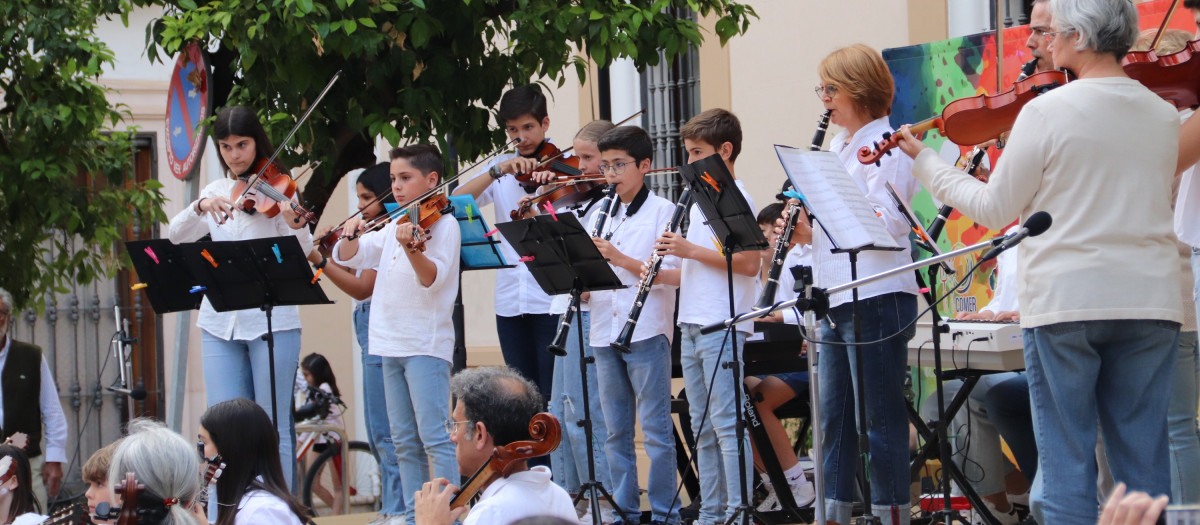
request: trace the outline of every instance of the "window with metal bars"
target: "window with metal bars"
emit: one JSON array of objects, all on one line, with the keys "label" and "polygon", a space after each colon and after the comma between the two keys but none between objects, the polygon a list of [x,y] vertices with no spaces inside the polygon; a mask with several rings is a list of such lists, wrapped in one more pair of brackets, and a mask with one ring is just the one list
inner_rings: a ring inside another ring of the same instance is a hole
[{"label": "window with metal bars", "polygon": [[[699,64],[697,48],[690,46],[686,52],[668,61],[660,50],[660,64],[644,69],[641,73],[641,88],[645,111],[642,118],[642,126],[650,135],[654,148],[653,168],[669,168],[681,166],[687,159],[682,141],[679,137],[679,130],[688,120],[701,111],[699,84]],[[645,180],[650,189],[663,198],[674,201],[680,195],[683,184],[681,176],[676,173],[664,172],[652,174]],[[697,15],[689,10],[673,8],[675,17],[695,19]]]}]

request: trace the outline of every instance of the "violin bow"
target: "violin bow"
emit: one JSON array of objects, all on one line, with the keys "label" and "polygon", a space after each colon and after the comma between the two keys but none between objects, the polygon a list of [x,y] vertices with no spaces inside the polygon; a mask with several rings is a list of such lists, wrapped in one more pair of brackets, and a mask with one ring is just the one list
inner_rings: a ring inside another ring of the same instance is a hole
[{"label": "violin bow", "polygon": [[1164,17],[1150,46],[1149,51],[1156,52],[1158,44],[1160,43],[1166,29],[1174,15],[1180,3],[1180,0],[1174,0],[1168,10]]},{"label": "violin bow", "polygon": [[[559,151],[559,153],[544,160],[539,163],[539,166],[543,166],[555,160],[562,158],[564,155],[572,150],[574,146],[571,146]],[[645,109],[639,109],[639,110],[621,121],[614,125],[614,127],[618,127],[627,123],[636,117],[644,113]]]},{"label": "violin bow", "polygon": [[249,180],[245,190],[238,197],[234,203],[236,207],[249,191],[250,189],[254,187],[261,175],[275,160],[278,156],[285,148],[292,138],[330,90],[336,81],[340,78],[343,71],[339,70],[331,78],[315,100],[308,108],[281,143],[280,143],[264,165],[262,169]]}]

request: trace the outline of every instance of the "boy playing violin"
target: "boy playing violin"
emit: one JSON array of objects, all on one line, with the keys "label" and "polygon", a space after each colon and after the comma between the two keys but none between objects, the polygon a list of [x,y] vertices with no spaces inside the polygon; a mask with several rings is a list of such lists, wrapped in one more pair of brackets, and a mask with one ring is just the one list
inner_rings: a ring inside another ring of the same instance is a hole
[{"label": "boy playing violin", "polygon": [[[500,233],[496,233],[505,262],[516,267],[497,270],[494,301],[498,336],[505,363],[535,383],[547,401],[552,385],[553,357],[546,349],[552,341],[558,325],[557,317],[550,314],[551,297],[542,290],[510,244]],[[546,134],[550,124],[545,97],[535,86],[520,86],[502,95],[497,115],[504,124],[508,138],[520,140],[516,145],[517,152],[500,155],[485,168],[455,190],[454,195],[471,194],[480,206],[493,205],[495,224],[510,221],[510,215],[519,205],[519,199],[535,191],[524,187],[511,175],[530,174],[538,170],[537,153],[547,141]]]},{"label": "boy playing violin", "polygon": [[[411,522],[413,495],[429,478],[429,465],[432,458],[432,476],[450,478],[457,473],[456,453],[443,424],[450,414],[449,383],[455,334],[451,314],[458,287],[461,235],[455,218],[447,213],[422,231],[418,218],[408,221],[394,220],[378,231],[364,233],[365,222],[358,217],[347,220],[342,229],[348,234],[334,248],[334,262],[352,268],[375,268],[377,272],[368,329],[369,354],[383,356],[384,397],[404,495],[406,518]],[[437,148],[428,144],[394,148],[390,153],[391,188],[397,202],[406,203],[437,187],[444,164]]]}]

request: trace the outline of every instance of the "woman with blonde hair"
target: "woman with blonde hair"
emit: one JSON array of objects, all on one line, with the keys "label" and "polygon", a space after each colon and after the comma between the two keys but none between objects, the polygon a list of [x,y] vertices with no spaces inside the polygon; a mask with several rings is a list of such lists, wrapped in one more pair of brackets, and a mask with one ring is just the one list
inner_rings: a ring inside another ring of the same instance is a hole
[{"label": "woman with blonde hair", "polygon": [[[849,524],[854,501],[857,460],[862,451],[858,450],[854,377],[860,361],[869,448],[868,474],[872,509],[885,525],[909,523],[910,515],[908,426],[903,391],[906,373],[907,342],[913,335],[911,330],[877,345],[847,347],[840,344],[879,340],[897,333],[915,319],[917,285],[912,274],[904,274],[860,287],[856,328],[850,291],[831,295],[829,316],[821,322],[818,334],[822,341],[819,367],[822,449],[827,522]],[[830,148],[879,214],[890,234],[903,251],[864,251],[857,255],[857,275],[871,275],[912,262],[907,223],[888,195],[887,186],[893,185],[907,204],[919,188],[911,173],[912,160],[900,155],[885,156],[878,165],[859,163],[855,153],[892,130],[888,122],[894,91],[893,79],[880,53],[864,45],[858,44],[834,51],[819,64],[820,85],[815,89],[833,123],[845,129],[833,138]],[[827,288],[852,281],[849,255],[834,252],[831,240],[818,222],[811,230],[796,228],[802,238],[793,237],[793,242],[811,243],[816,286]]]}]

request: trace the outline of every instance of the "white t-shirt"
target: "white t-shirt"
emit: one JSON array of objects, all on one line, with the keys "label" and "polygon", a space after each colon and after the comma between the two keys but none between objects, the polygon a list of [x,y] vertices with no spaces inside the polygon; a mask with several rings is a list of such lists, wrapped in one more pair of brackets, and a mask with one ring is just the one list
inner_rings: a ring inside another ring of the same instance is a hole
[{"label": "white t-shirt", "polygon": [[[681,263],[678,322],[696,324],[703,326],[723,321],[729,318],[729,284],[726,267],[719,268],[708,266],[694,259],[683,259]],[[717,251],[715,233],[707,224],[700,206],[693,202],[689,215],[689,225],[685,239],[703,249]],[[745,312],[751,308],[758,297],[761,284],[757,275],[749,276],[733,273],[734,313]],[[757,209],[741,180],[735,180],[736,186],[752,209]],[[748,334],[753,331],[752,323],[737,324],[737,330]]]},{"label": "white t-shirt", "polygon": [[[887,183],[894,184],[907,205],[920,187],[911,174],[912,161],[905,155],[895,154],[882,157],[879,166],[859,162],[856,155],[859,149],[881,139],[883,133],[892,131],[886,116],[866,124],[851,137],[845,130],[835,136],[830,149],[837,155],[862,193],[882,219],[888,232],[898,245],[905,248],[901,251],[868,250],[860,252],[857,257],[857,276],[862,278],[912,263],[912,257],[908,237],[911,228],[888,194]],[[834,246],[818,219],[813,229],[812,246],[815,286],[828,288],[852,281],[850,258],[847,253],[831,253]],[[858,290],[859,298],[864,299],[896,292],[917,294],[918,290],[914,274],[906,273],[862,286]],[[830,306],[835,307],[851,301],[852,291],[845,291],[830,296]]]},{"label": "white t-shirt", "polygon": [[[1016,291],[1017,285],[1019,263],[1017,253],[1021,249],[1019,245],[1001,253],[997,258],[997,276],[993,296],[988,305],[978,311],[988,311],[994,314],[1007,311],[1019,311],[1019,304]],[[1015,225],[1004,232],[1005,237],[1020,230],[1020,225]]]},{"label": "white t-shirt", "polygon": [[424,255],[437,267],[437,276],[430,287],[422,286],[403,248],[395,239],[396,225],[394,221],[378,231],[365,234],[359,238],[359,250],[348,261],[339,258],[340,241],[333,251],[335,262],[351,268],[376,268],[377,274],[369,318],[368,345],[370,354],[387,357],[430,356],[453,362],[454,331],[451,313],[457,295],[460,260],[461,233],[455,217],[445,214],[428,230],[432,237],[426,242]]},{"label": "white t-shirt", "polygon": [[234,525],[301,525],[301,521],[292,511],[285,501],[270,493],[262,490],[249,490],[243,496],[238,505],[238,510],[234,517]]},{"label": "white t-shirt", "polygon": [[[652,255],[655,242],[669,223],[677,205],[650,192],[646,199],[632,217],[625,214],[629,207],[624,202],[603,227],[601,238],[611,233],[610,241],[617,250],[642,262]],[[624,269],[609,265],[627,288],[593,292],[590,299],[592,309],[589,342],[592,346],[605,346],[615,341],[627,322],[629,313],[637,294],[640,275],[631,273]],[[670,341],[673,334],[674,286],[654,285],[647,296],[630,341],[637,342],[662,334]],[[679,267],[679,259],[673,255],[663,259],[660,269],[672,269]],[[588,227],[590,231],[595,221],[595,217]]]},{"label": "white t-shirt", "polygon": [[569,520],[573,523],[579,521],[572,500],[566,491],[551,481],[551,471],[542,465],[493,481],[482,493],[479,501],[470,511],[463,521],[463,525],[506,525],[520,519],[538,516],[550,516]]},{"label": "white t-shirt", "polygon": [[[1200,180],[1197,180],[1197,170],[1200,165],[1193,165],[1182,172],[1179,178],[1179,186],[1174,211],[1174,229],[1180,240],[1192,247],[1200,247]],[[1186,109],[1179,112],[1180,121],[1185,121],[1193,115],[1194,111],[1190,109]]]},{"label": "white t-shirt", "polygon": [[[519,261],[519,255],[498,230],[491,238],[499,240],[499,249],[507,264],[515,266],[515,268],[497,269],[494,302],[496,316],[513,317],[525,314],[546,314],[550,312],[551,298],[540,287],[524,263]],[[475,200],[480,207],[491,204],[494,212],[493,227],[498,224],[511,221],[511,212],[516,210],[519,200],[529,194],[512,175],[507,175],[492,182]],[[491,162],[471,178],[488,177],[490,168],[502,162],[518,156],[517,152],[499,155]]]},{"label": "white t-shirt", "polygon": [[[811,245],[804,245],[798,244],[790,248],[785,258],[783,266],[778,282],[778,287],[776,293],[775,302],[789,300],[797,298],[799,294],[794,290],[795,282],[791,269],[797,266],[812,266],[813,262]],[[801,324],[795,308],[783,309],[783,322],[790,324]]]},{"label": "white t-shirt", "polygon": [[[212,241],[231,241],[294,235],[306,256],[313,246],[313,238],[308,228],[292,229],[285,221],[282,214],[269,218],[259,212],[252,215],[236,210],[232,219],[218,225],[209,214],[197,215],[194,201],[169,221],[168,238],[172,243],[185,243],[197,241],[206,234],[211,234]],[[265,314],[260,308],[225,312],[216,312],[206,296],[202,302],[197,322],[198,327],[224,340],[255,340],[268,331]],[[272,309],[272,329],[276,332],[301,328],[297,306],[279,306]],[[222,178],[207,185],[201,192],[201,198],[230,197],[235,185],[234,179]]]},{"label": "white t-shirt", "polygon": [[928,149],[918,155],[912,172],[936,197],[988,228],[1003,228],[1019,215],[1022,223],[1037,210],[1050,213],[1054,223],[1044,234],[1024,240],[1018,253],[1021,326],[1027,328],[1072,321],[1127,319],[1154,319],[1183,322],[1180,264],[1169,203],[1178,150],[1179,118],[1174,108],[1134,79],[1115,77],[1077,80],[1033,99],[1019,113],[1004,153],[986,184],[962,174]]}]

